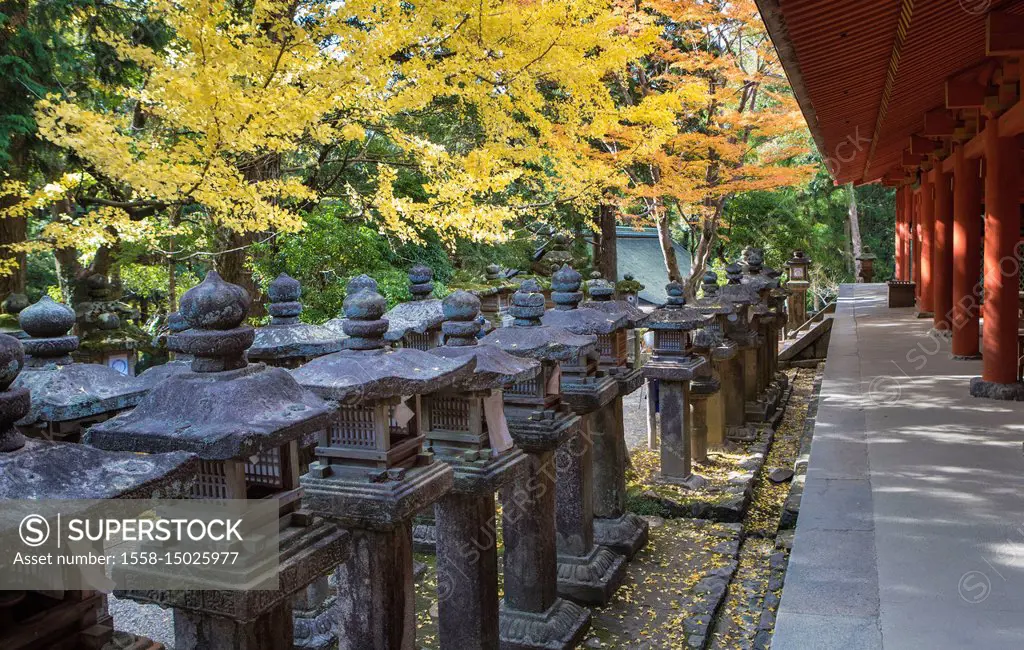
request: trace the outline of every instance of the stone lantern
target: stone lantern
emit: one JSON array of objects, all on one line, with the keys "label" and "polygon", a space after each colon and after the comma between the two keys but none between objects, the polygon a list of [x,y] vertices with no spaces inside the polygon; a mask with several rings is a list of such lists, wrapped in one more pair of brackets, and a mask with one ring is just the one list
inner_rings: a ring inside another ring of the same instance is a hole
[{"label": "stone lantern", "polygon": [[862,253],[855,259],[861,263],[860,273],[858,280],[865,283],[872,283],[874,279],[874,271],[873,266],[877,256],[871,250],[869,246],[865,244],[862,248]]},{"label": "stone lantern", "polygon": [[[581,355],[574,360],[561,363],[561,387],[564,401],[583,419],[580,433],[566,440],[559,448],[557,460],[557,522],[560,595],[585,604],[605,604],[619,587],[624,576],[625,564],[622,558],[594,542],[594,461],[593,454],[594,440],[614,441],[619,429],[616,420],[615,401],[619,394],[617,381],[599,368],[600,353]],[[552,299],[556,306],[542,317],[543,325],[561,328],[574,334],[615,337],[624,337],[627,319],[624,315],[578,307],[582,298],[580,273],[565,265],[552,275]],[[614,541],[627,548],[640,544],[645,534],[641,525],[637,530],[616,531],[624,536]],[[630,518],[626,524],[637,523]],[[607,463],[601,468],[609,469]]]},{"label": "stone lantern", "polygon": [[[761,339],[758,329],[758,311],[765,309],[760,304],[760,296],[750,285],[742,284],[743,272],[738,263],[732,263],[725,268],[728,280],[726,285],[713,287],[714,298],[735,307],[735,317],[728,319],[725,325],[725,335],[738,346],[737,362],[738,372],[735,378],[736,386],[742,389],[742,397],[736,398],[740,403],[738,411],[727,409],[732,418],[727,422],[728,436],[738,440],[753,440],[756,432],[747,424],[760,421],[748,412],[748,405],[756,404],[758,395],[757,386],[758,362]],[[705,284],[705,292],[710,288]]]},{"label": "stone lantern", "polygon": [[16,381],[16,386],[29,388],[32,394],[32,408],[17,424],[29,436],[72,442],[77,442],[85,428],[135,406],[142,398],[146,390],[144,385],[106,365],[73,362],[70,355],[78,348],[79,338],[68,334],[75,322],[74,311],[44,295],[38,302],[22,311],[19,316],[21,327],[29,336],[22,342],[28,355],[24,371]]},{"label": "stone lantern", "polygon": [[314,358],[341,350],[344,336],[323,327],[299,322],[298,317],[302,310],[301,298],[301,287],[298,281],[282,272],[268,287],[267,293],[271,301],[267,308],[272,318],[270,324],[256,329],[254,341],[247,354],[250,361],[267,363],[268,365],[286,368],[295,368]]},{"label": "stone lantern", "polygon": [[562,328],[546,326],[540,322],[545,310],[545,300],[537,281],[524,280],[512,298],[510,313],[514,319],[511,326],[497,329],[483,339],[516,356],[534,359],[542,363],[542,373],[535,379],[515,383],[503,391],[504,408],[513,441],[529,456],[527,478],[504,486],[501,491],[504,544],[504,596],[499,619],[501,648],[547,648],[560,650],[576,647],[590,628],[590,611],[559,596],[559,570],[556,528],[556,481],[555,452],[564,441],[578,436],[582,420],[562,402],[560,362],[579,365],[579,359],[594,354],[597,337],[576,335]]},{"label": "stone lantern", "polygon": [[626,273],[621,281],[617,282],[615,286],[617,295],[622,299],[635,306],[639,304],[639,292],[643,290],[645,286],[635,279],[634,275],[630,273]]},{"label": "stone lantern", "polygon": [[132,322],[139,318],[139,311],[119,299],[120,288],[110,282],[108,277],[100,273],[94,273],[85,279],[79,290],[85,292],[84,299],[77,302],[75,312],[80,338],[80,347],[71,355],[79,362],[106,365],[127,376],[134,376],[140,347],[145,348],[149,345],[148,335]]},{"label": "stone lantern", "polygon": [[704,275],[702,284],[703,296],[691,305],[698,312],[714,315],[714,320],[703,329],[715,339],[709,355],[713,378],[718,382],[720,389],[712,392],[708,400],[708,446],[723,446],[726,439],[738,435],[742,438],[747,438],[744,426],[744,376],[738,344],[727,335],[739,318],[740,306],[720,298],[717,274],[709,270]]},{"label": "stone lantern", "polygon": [[167,338],[170,349],[194,356],[190,370],[176,373],[151,389],[137,408],[89,429],[85,442],[104,449],[145,453],[176,450],[193,452],[201,458],[199,479],[190,496],[197,499],[274,499],[279,503],[280,555],[278,591],[125,591],[125,597],[174,609],[175,645],[180,650],[277,649],[293,647],[294,637],[292,602],[298,593],[339,564],[347,554],[349,533],[301,509],[298,444],[307,433],[324,429],[333,417],[334,407],[298,385],[287,370],[248,363],[244,355],[254,339],[254,328],[243,323],[251,303],[243,288],[226,282],[215,272],[208,273],[204,281],[184,294],[179,311],[191,327]]},{"label": "stone lantern", "polygon": [[[158,495],[163,498],[179,498],[194,478],[199,465],[196,457],[183,453],[159,454],[141,458],[134,454],[108,452],[82,445],[27,439],[13,424],[29,413],[31,398],[28,387],[11,387],[24,364],[23,347],[12,337],[0,334],[0,449],[0,500],[147,499]],[[51,648],[99,648],[113,641],[120,649],[149,650],[159,647],[150,640],[114,632],[112,619],[108,613],[106,595],[98,591],[71,590],[39,592],[31,590],[13,591],[14,584],[6,584],[7,590],[0,592],[0,646],[6,650],[47,650]],[[17,535],[17,531],[0,524],[0,536]],[[9,519],[2,520],[17,527],[18,521]]]},{"label": "stone lantern", "polygon": [[743,250],[742,259],[743,273],[741,283],[751,288],[758,296],[758,302],[754,305],[753,316],[758,328],[759,341],[754,377],[754,392],[752,400],[748,391],[748,412],[756,421],[767,421],[773,413],[781,393],[773,388],[774,374],[771,361],[777,355],[778,343],[778,313],[772,301],[772,290],[776,288],[777,283],[763,273],[763,258],[759,249],[748,247]]},{"label": "stone lantern", "polygon": [[3,313],[0,316],[0,333],[8,334],[17,338],[22,339],[28,336],[21,328],[19,322],[19,313],[30,305],[28,297],[23,293],[11,293],[0,304],[0,309]]},{"label": "stone lantern", "polygon": [[692,461],[703,464],[707,461],[709,441],[709,402],[720,395],[720,382],[714,375],[713,353],[719,346],[719,341],[713,330],[715,324],[712,320],[705,327],[695,330],[692,335],[691,348],[694,356],[705,360],[703,366],[697,370],[693,379],[690,383],[688,395],[690,399],[691,418],[690,449]]},{"label": "stone lantern", "polygon": [[786,264],[788,276],[787,286],[792,293],[789,299],[788,310],[788,326],[790,330],[794,330],[804,324],[807,320],[807,293],[810,285],[809,278],[809,270],[812,263],[803,250],[795,250],[792,257]]},{"label": "stone lantern", "polygon": [[661,477],[664,481],[692,488],[701,487],[706,481],[692,472],[691,440],[692,432],[689,426],[687,412],[689,401],[690,384],[707,365],[704,359],[691,353],[691,332],[706,325],[713,317],[686,306],[681,283],[671,282],[667,285],[668,301],[664,307],[652,313],[647,326],[654,331],[654,356],[644,367],[644,377],[659,380],[659,396],[661,416]]},{"label": "stone lantern", "polygon": [[425,265],[417,264],[408,271],[409,289],[413,297],[411,301],[398,304],[383,316],[388,324],[388,329],[383,338],[391,344],[423,351],[439,346],[442,342],[441,325],[444,319],[441,301],[431,297],[433,290],[433,271]]},{"label": "stone lantern", "polygon": [[594,414],[595,425],[592,431],[594,462],[593,494],[594,510],[594,534],[596,542],[630,558],[647,543],[648,526],[646,521],[626,511],[626,492],[625,477],[628,459],[625,439],[623,397],[635,391],[643,382],[643,373],[638,366],[629,364],[628,356],[627,329],[633,330],[634,341],[640,341],[636,331],[646,323],[648,315],[637,307],[624,300],[614,300],[614,287],[598,275],[586,284],[591,300],[582,304],[582,308],[603,312],[615,318],[625,317],[625,327],[614,329],[609,333],[597,333],[600,356],[599,368],[619,384],[619,392],[611,402]]},{"label": "stone lantern", "polygon": [[453,470],[426,450],[420,396],[470,378],[475,367],[474,357],[448,359],[413,348],[388,349],[384,337],[389,322],[383,318],[387,306],[374,281],[365,275],[350,280],[344,305],[347,349],[315,359],[292,372],[298,383],[339,406],[335,417],[321,431],[309,473],[302,477],[306,508],[343,525],[353,533],[353,559],[338,568],[336,593],[340,649],[383,650],[414,647],[415,639],[415,614],[413,604],[412,517],[436,502],[453,487]]},{"label": "stone lantern", "polygon": [[445,648],[497,648],[499,644],[499,612],[495,492],[501,486],[526,479],[527,456],[512,443],[502,405],[502,388],[507,385],[535,380],[541,369],[537,361],[508,354],[493,344],[477,342],[479,299],[471,293],[457,290],[442,301],[446,319],[442,326],[447,344],[430,352],[450,360],[476,359],[474,375],[446,388],[422,396],[423,428],[432,453],[454,469],[454,489],[434,504],[439,597],[438,616],[440,643]]},{"label": "stone lantern", "polygon": [[481,303],[480,311],[484,318],[490,322],[493,327],[503,327],[506,313],[510,305],[509,299],[514,290],[513,286],[509,284],[507,278],[499,265],[493,264],[487,266],[485,273],[486,282],[490,287],[483,289],[476,289],[472,292],[480,299]]}]

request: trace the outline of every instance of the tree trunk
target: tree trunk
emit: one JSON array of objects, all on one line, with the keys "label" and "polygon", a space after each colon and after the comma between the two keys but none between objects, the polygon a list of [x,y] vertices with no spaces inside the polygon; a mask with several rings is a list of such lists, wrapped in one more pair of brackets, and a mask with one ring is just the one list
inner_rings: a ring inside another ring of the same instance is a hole
[{"label": "tree trunk", "polygon": [[714,205],[711,216],[701,220],[700,237],[691,261],[691,272],[685,284],[684,290],[686,299],[690,301],[696,298],[697,289],[712,257],[717,239],[718,224],[724,208],[725,198],[718,200]]},{"label": "tree trunk", "polygon": [[849,183],[847,187],[848,191],[848,200],[849,204],[848,211],[850,238],[852,249],[852,258],[854,273],[854,281],[858,282],[861,274],[861,263],[857,258],[861,256],[862,247],[859,223],[858,207],[857,205],[855,189],[852,183]]},{"label": "tree trunk", "polygon": [[682,282],[682,278],[675,252],[674,245],[670,229],[670,222],[668,212],[663,210],[659,214],[657,225],[659,240],[670,282]]},{"label": "tree trunk", "polygon": [[602,204],[599,209],[600,243],[599,258],[597,262],[598,270],[604,278],[614,282],[618,280],[616,218],[616,206],[608,204]]},{"label": "tree trunk", "polygon": [[216,258],[216,268],[225,281],[239,285],[247,291],[252,299],[252,307],[249,313],[249,317],[256,318],[263,316],[263,296],[255,282],[250,271],[245,265],[249,246],[255,241],[256,237],[255,233],[246,233],[242,234],[226,231],[222,233],[222,240],[221,250],[225,251]]},{"label": "tree trunk", "polygon": [[[0,259],[5,261],[13,259],[18,263],[13,273],[0,277],[0,300],[13,293],[24,293],[26,286],[26,255],[22,252],[14,253],[9,250],[10,245],[25,242],[27,234],[27,218],[23,217],[0,218]],[[28,139],[22,135],[12,136],[9,151],[11,158],[9,174],[12,180],[25,181],[28,177]],[[14,196],[0,196],[0,212],[18,202],[18,198]]]}]

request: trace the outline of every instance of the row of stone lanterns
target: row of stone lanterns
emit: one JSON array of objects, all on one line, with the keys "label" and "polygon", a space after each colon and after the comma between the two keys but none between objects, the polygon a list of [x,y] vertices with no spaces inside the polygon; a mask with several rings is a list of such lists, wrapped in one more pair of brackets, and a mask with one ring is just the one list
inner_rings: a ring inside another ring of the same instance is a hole
[{"label": "row of stone lanterns", "polygon": [[[625,445],[621,401],[645,376],[662,381],[662,477],[697,488],[691,460],[704,460],[708,446],[736,437],[771,414],[779,392],[773,339],[784,315],[777,278],[762,268],[757,251],[746,251],[743,267],[729,266],[729,284],[719,289],[713,275],[705,276],[704,298],[686,306],[680,285],[669,285],[669,305],[649,316],[627,301],[613,301],[614,288],[598,277],[587,283],[591,301],[582,304],[582,276],[565,265],[552,276],[552,310],[536,282],[527,280],[511,298],[512,325],[481,337],[480,300],[465,291],[432,300],[429,268],[414,268],[410,275],[415,300],[390,319],[374,281],[364,275],[350,282],[339,331],[300,324],[299,283],[283,275],[270,287],[272,323],[256,331],[244,324],[250,301],[244,291],[212,274],[185,295],[167,345],[180,356],[157,380],[139,381],[149,391],[136,408],[90,428],[85,441],[110,453],[190,453],[197,457],[192,498],[278,498],[283,555],[278,592],[125,592],[126,597],[173,608],[178,648],[284,648],[289,647],[412,648],[415,636],[412,547],[412,516],[433,507],[439,582],[439,625],[442,647],[567,648],[581,641],[589,626],[588,604],[606,603],[622,581],[626,560],[647,542],[647,522],[625,511]],[[30,310],[22,324],[32,339],[55,339],[31,348],[42,354],[66,354],[64,317],[47,304],[47,327],[34,327]],[[628,363],[627,330],[647,326],[655,331],[655,357],[642,371]],[[501,495],[506,593],[499,607],[495,493]],[[326,574],[334,572],[333,597]]]}]

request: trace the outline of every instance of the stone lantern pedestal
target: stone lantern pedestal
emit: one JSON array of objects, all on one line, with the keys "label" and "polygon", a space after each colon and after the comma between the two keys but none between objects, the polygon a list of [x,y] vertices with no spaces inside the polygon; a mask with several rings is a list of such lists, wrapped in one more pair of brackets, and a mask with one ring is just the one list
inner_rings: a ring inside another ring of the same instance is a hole
[{"label": "stone lantern pedestal", "polygon": [[596,337],[575,335],[563,329],[541,325],[540,319],[545,314],[544,297],[535,281],[527,279],[513,297],[510,314],[515,318],[511,327],[497,329],[482,340],[517,356],[530,358],[542,362],[541,374],[535,379],[515,383],[504,390],[505,411],[513,441],[528,455],[527,479],[506,485],[501,491],[505,550],[504,561],[505,594],[499,617],[502,650],[566,649],[577,647],[590,627],[590,611],[559,596],[558,585],[559,570],[556,537],[556,476],[555,451],[567,440],[578,435],[582,421],[561,401],[560,362],[571,362],[596,350]]},{"label": "stone lantern pedestal", "polygon": [[[101,448],[142,453],[176,450],[192,452],[201,457],[199,479],[190,496],[199,499],[276,499],[279,505],[280,565],[274,568],[279,586],[277,591],[216,589],[216,578],[212,576],[210,591],[125,591],[125,597],[174,609],[175,645],[179,650],[277,650],[294,645],[293,606],[295,595],[339,564],[347,554],[349,533],[301,509],[298,443],[307,433],[325,428],[333,415],[333,406],[300,387],[285,370],[247,362],[244,354],[255,338],[253,328],[243,323],[251,301],[243,288],[225,282],[212,271],[202,283],[184,294],[180,312],[192,328],[168,337],[169,348],[194,356],[190,370],[174,374],[150,390],[137,408],[89,429],[85,442]],[[250,568],[241,568],[247,582],[258,584],[269,575],[250,576]],[[163,569],[152,567],[134,567],[128,572],[157,574]]]},{"label": "stone lantern pedestal", "polygon": [[455,474],[454,489],[435,504],[439,636],[443,648],[498,648],[500,639],[495,491],[503,486],[526,481],[528,455],[513,445],[502,406],[502,386],[536,380],[541,368],[537,361],[513,356],[491,344],[478,344],[480,300],[466,291],[456,291],[442,301],[446,319],[442,326],[447,344],[430,352],[448,360],[476,359],[473,376],[441,391],[422,396],[426,437],[436,457],[452,466]]},{"label": "stone lantern pedestal", "polygon": [[420,395],[444,389],[473,375],[475,359],[447,359],[412,348],[387,349],[384,338],[389,323],[382,318],[386,305],[373,280],[362,275],[349,283],[345,306],[344,330],[348,337],[345,350],[315,359],[292,373],[301,385],[339,406],[336,417],[320,432],[315,461],[301,482],[305,490],[304,505],[313,512],[349,528],[353,539],[352,558],[337,570],[337,613],[339,617],[339,647],[344,650],[405,650],[415,645],[412,539],[412,516],[436,502],[453,487],[453,470],[424,449]]},{"label": "stone lantern pedestal", "polygon": [[690,384],[706,366],[705,360],[690,354],[690,332],[705,325],[712,317],[685,306],[682,285],[670,282],[667,287],[669,298],[667,305],[651,314],[648,325],[655,332],[653,357],[644,367],[644,377],[659,380],[661,415],[661,480],[689,487],[698,487],[704,484],[704,479],[693,474],[691,449],[693,432],[689,426],[687,414],[689,400]]},{"label": "stone lantern pedestal", "polygon": [[[625,569],[623,559],[605,547],[595,544],[593,503],[594,477],[593,440],[617,437],[619,429],[615,417],[615,401],[619,394],[617,380],[599,370],[600,353],[596,351],[561,363],[561,387],[564,401],[583,419],[580,434],[570,438],[559,448],[557,456],[557,501],[556,516],[560,595],[585,604],[606,604],[621,584]],[[625,336],[626,316],[577,306],[582,299],[580,274],[567,265],[552,274],[552,299],[557,307],[546,312],[541,322],[546,326],[560,328],[577,335]],[[597,417],[601,411],[610,412],[610,416]]]},{"label": "stone lantern pedestal", "polygon": [[[646,520],[626,511],[626,475],[628,451],[626,447],[624,425],[623,397],[637,390],[643,382],[643,373],[639,365],[629,365],[626,328],[633,329],[635,342],[639,341],[637,330],[647,323],[647,314],[628,301],[613,299],[614,286],[598,277],[591,280],[587,285],[591,300],[582,307],[603,312],[613,317],[626,317],[626,327],[597,335],[600,355],[599,368],[619,384],[619,392],[610,403],[593,414],[594,425],[592,435],[594,451],[594,541],[630,559],[647,543],[649,532]],[[640,356],[637,352],[634,358],[639,361]]]}]

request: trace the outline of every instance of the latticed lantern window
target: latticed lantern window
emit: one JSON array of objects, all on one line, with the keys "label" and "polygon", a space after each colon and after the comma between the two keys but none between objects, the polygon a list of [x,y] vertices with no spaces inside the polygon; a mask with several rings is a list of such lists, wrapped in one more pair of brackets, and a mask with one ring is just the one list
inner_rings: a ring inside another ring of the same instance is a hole
[{"label": "latticed lantern window", "polygon": [[600,364],[607,367],[621,367],[627,365],[628,361],[628,331],[625,329],[620,329],[608,334],[600,334],[597,336],[598,340],[598,348],[600,355]]},{"label": "latticed lantern window", "polygon": [[318,459],[325,464],[363,465],[380,469],[411,466],[415,463],[424,439],[419,430],[419,397],[412,397],[404,405],[398,397],[366,404],[340,405],[335,418],[328,430],[320,434],[320,440],[315,452]]},{"label": "latticed lantern window", "polygon": [[450,391],[444,391],[422,397],[424,433],[429,442],[430,447],[439,457],[455,457],[468,450],[478,451],[490,446],[483,400],[492,395],[490,390],[467,393]]},{"label": "latticed lantern window", "polygon": [[676,330],[655,330],[655,337],[654,345],[656,353],[672,355],[675,354],[685,354],[689,346],[689,336],[687,332]]}]

